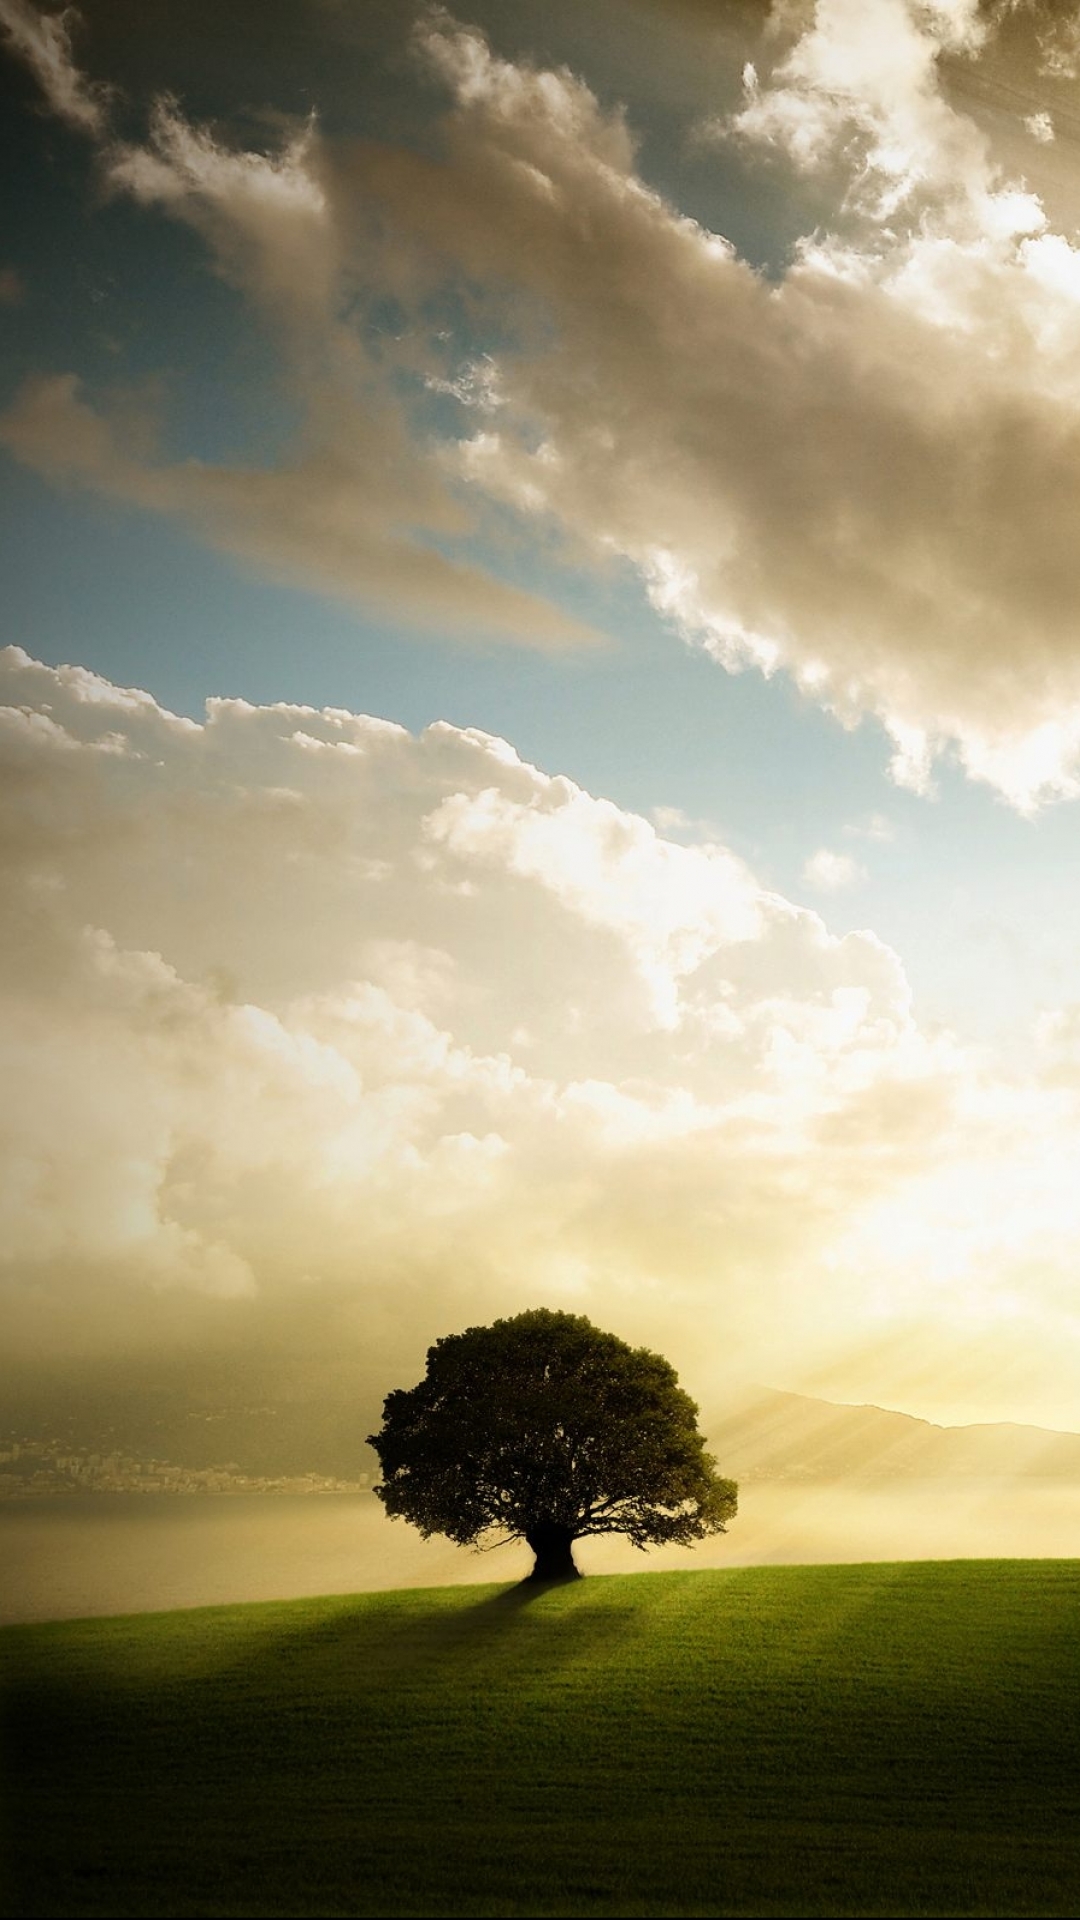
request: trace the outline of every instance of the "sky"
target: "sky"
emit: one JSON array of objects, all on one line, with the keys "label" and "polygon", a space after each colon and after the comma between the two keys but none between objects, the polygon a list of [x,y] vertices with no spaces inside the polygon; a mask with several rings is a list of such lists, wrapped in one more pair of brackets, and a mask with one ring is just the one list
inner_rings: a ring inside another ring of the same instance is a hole
[{"label": "sky", "polygon": [[564,1308],[665,1353],[703,1405],[745,1382],[898,1408],[943,1422],[1011,1419],[1080,1429],[1080,629],[1080,9],[1029,0],[483,0],[461,12],[397,0],[92,0],[63,12],[2,0],[0,283],[3,861],[1,1270],[11,1374],[57,1408],[81,1379],[123,1394],[150,1379],[243,1398],[354,1391],[366,1418],[443,1334],[536,1304]]}]

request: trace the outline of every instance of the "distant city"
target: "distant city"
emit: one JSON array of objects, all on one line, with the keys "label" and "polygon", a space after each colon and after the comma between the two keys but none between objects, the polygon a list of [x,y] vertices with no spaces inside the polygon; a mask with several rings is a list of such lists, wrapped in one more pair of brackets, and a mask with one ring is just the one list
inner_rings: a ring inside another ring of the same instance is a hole
[{"label": "distant city", "polygon": [[70,1448],[70,1443],[36,1438],[7,1438],[0,1442],[0,1501],[89,1492],[153,1494],[310,1494],[366,1491],[370,1486],[370,1476],[362,1474],[351,1480],[311,1472],[281,1476],[258,1475],[243,1471],[235,1462],[205,1467],[178,1466],[162,1459],[139,1459],[118,1451],[102,1453]]}]

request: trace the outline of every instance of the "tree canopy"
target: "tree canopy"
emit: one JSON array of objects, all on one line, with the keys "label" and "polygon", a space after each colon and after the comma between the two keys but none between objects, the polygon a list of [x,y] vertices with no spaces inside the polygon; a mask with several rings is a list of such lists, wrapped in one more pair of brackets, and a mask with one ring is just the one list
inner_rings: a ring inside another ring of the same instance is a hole
[{"label": "tree canopy", "polygon": [[535,1579],[576,1575],[572,1543],[587,1536],[623,1534],[637,1546],[692,1542],[724,1530],[737,1508],[737,1485],[719,1475],[697,1427],[697,1406],[681,1388],[671,1364],[655,1352],[631,1346],[581,1316],[542,1308],[439,1339],[428,1351],[426,1376],[415,1388],[393,1391],[385,1399],[382,1430],[368,1437],[380,1460],[382,1479],[375,1491],[390,1516],[409,1519],[425,1537],[440,1533],[461,1544],[524,1538],[536,1554]]}]

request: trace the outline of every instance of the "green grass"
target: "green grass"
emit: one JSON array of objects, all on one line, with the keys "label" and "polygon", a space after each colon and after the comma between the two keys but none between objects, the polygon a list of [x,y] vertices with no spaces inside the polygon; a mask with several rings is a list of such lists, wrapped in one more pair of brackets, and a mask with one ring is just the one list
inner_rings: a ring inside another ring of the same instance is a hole
[{"label": "green grass", "polygon": [[1065,1915],[1080,1912],[1080,1563],[983,1561],[601,1576],[554,1590],[458,1587],[6,1629],[0,1636],[7,1718],[10,1915]]}]

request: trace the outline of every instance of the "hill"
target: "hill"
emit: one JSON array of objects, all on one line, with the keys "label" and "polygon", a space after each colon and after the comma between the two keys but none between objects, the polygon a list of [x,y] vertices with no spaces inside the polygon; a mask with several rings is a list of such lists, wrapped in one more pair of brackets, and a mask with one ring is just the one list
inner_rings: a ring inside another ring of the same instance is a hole
[{"label": "hill", "polygon": [[43,1915],[1066,1915],[1080,1904],[1079,1562],[1051,1561],[772,1568],[594,1578],[560,1589],[438,1589],[7,1629],[0,1636],[11,1775],[8,1914]]},{"label": "hill", "polygon": [[870,1405],[850,1406],[762,1388],[733,1407],[717,1409],[703,1421],[712,1448],[726,1472],[738,1479],[866,1480],[911,1477],[1019,1475],[1080,1478],[1080,1434],[1009,1423],[989,1423],[952,1427]]}]

